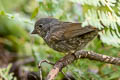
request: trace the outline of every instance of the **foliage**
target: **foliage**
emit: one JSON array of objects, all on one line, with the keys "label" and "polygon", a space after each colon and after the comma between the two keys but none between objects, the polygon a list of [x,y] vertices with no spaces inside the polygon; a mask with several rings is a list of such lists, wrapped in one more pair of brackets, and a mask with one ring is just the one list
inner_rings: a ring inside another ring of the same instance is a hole
[{"label": "foliage", "polygon": [[11,64],[9,64],[7,68],[1,68],[0,71],[0,77],[4,79],[5,80],[17,80],[15,79],[17,78],[13,77],[13,73],[9,73],[11,66]]},{"label": "foliage", "polygon": [[[42,38],[36,35],[31,35],[30,33],[33,29],[35,20],[42,17],[54,17],[56,18],[64,21],[81,22],[83,23],[83,27],[89,24],[94,26],[100,29],[104,28],[104,31],[103,31],[99,33],[100,37],[100,40],[99,38],[97,38],[88,45],[85,49],[88,50],[92,50],[96,52],[101,53],[112,56],[116,56],[116,57],[120,56],[119,48],[120,40],[120,33],[119,35],[120,27],[119,29],[120,23],[120,16],[119,18],[120,12],[120,0],[10,0],[0,0],[0,43],[4,44],[6,49],[10,51],[18,53],[19,55],[26,56],[33,56],[35,59],[36,66],[32,66],[34,70],[34,71],[38,71],[37,66],[38,62],[43,59],[47,59],[54,62],[56,61],[65,55],[65,54],[57,52],[47,46],[44,42]],[[115,80],[120,79],[120,68],[117,66],[112,65],[99,62],[95,61],[91,61],[86,59],[84,60],[80,60],[76,61],[72,64],[65,68],[64,71],[65,72],[71,73],[73,77],[77,80]],[[51,66],[47,64],[43,64],[42,67],[43,65],[44,77],[48,73],[51,67]],[[55,79],[57,80],[61,80],[63,76],[61,74]],[[11,75],[6,74],[10,77]]]}]

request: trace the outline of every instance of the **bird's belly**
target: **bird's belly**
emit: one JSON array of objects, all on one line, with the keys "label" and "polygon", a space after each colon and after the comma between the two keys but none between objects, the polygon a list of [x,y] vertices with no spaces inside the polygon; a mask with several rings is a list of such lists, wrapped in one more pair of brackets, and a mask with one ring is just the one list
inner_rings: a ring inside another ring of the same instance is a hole
[{"label": "bird's belly", "polygon": [[48,44],[49,46],[55,50],[60,52],[64,52],[64,53],[73,51],[80,50],[83,48],[84,48],[84,47],[86,44],[83,39],[79,38],[71,38],[73,39],[65,40],[61,41],[50,44]]}]

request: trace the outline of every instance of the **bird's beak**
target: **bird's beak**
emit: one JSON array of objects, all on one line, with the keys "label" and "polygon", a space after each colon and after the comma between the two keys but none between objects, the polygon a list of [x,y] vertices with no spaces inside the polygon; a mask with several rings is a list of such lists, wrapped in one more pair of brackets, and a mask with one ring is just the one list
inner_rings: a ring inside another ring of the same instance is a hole
[{"label": "bird's beak", "polygon": [[31,34],[37,34],[37,31],[34,29]]}]

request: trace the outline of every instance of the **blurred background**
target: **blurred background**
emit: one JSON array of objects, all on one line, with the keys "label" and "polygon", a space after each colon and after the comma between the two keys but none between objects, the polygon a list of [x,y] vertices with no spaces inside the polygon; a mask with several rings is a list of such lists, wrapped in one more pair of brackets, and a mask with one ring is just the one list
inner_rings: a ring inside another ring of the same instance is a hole
[{"label": "blurred background", "polygon": [[[37,72],[39,71],[38,67],[37,67],[40,60],[46,59],[55,63],[58,60],[65,55],[64,53],[60,53],[48,47],[45,43],[42,38],[37,35],[32,35],[31,32],[33,30],[35,21],[40,18],[47,17],[53,17],[59,19],[63,21],[80,22],[85,22],[88,17],[89,19],[89,15],[86,16],[85,13],[87,13],[89,9],[97,10],[110,11],[108,7],[106,6],[98,6],[97,3],[89,3],[93,1],[89,0],[86,0],[85,4],[81,4],[82,0],[75,0],[77,1],[71,0],[0,0],[0,80],[12,80],[26,80],[26,78],[30,76],[27,75],[32,72],[32,73]],[[65,74],[72,78],[72,80],[120,80],[120,67],[115,65],[108,64],[96,61],[92,61],[87,59],[80,59],[69,65],[65,68],[62,70],[66,73]],[[119,47],[120,39],[113,34],[112,36],[108,37],[109,31],[112,29],[108,27],[104,29],[107,33],[107,35],[103,35],[102,33],[86,46],[85,50],[90,50],[103,54],[116,57],[120,57],[120,51]],[[43,77],[45,78],[48,73],[52,67],[51,65],[44,63],[43,65],[42,63]],[[116,14],[120,11],[115,7],[119,6],[120,7],[120,0],[110,0],[115,5],[112,8]],[[57,80],[67,80],[63,74],[59,73],[56,79]],[[92,20],[94,20],[93,25],[94,23],[98,24],[97,21],[94,16],[97,16],[94,14],[92,14]],[[30,79],[33,80],[39,80],[37,79]],[[114,1],[118,1],[119,3],[115,2]],[[119,26],[118,24],[117,27]],[[96,27],[99,28],[101,27]]]}]

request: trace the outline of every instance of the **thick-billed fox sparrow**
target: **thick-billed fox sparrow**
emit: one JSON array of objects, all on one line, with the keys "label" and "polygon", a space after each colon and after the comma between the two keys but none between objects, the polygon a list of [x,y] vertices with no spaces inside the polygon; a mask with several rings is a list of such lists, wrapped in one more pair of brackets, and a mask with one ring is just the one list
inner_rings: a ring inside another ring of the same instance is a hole
[{"label": "thick-billed fox sparrow", "polygon": [[43,18],[39,19],[38,21],[36,21],[34,29],[32,33],[35,34],[39,34],[45,41],[48,45],[49,46],[55,50],[61,52],[68,52],[80,50],[85,47],[87,43],[93,39],[98,33],[99,30],[98,29],[93,27],[89,25],[89,26],[83,27],[82,28],[81,23],[64,22],[57,20],[59,19],[51,18]]}]

